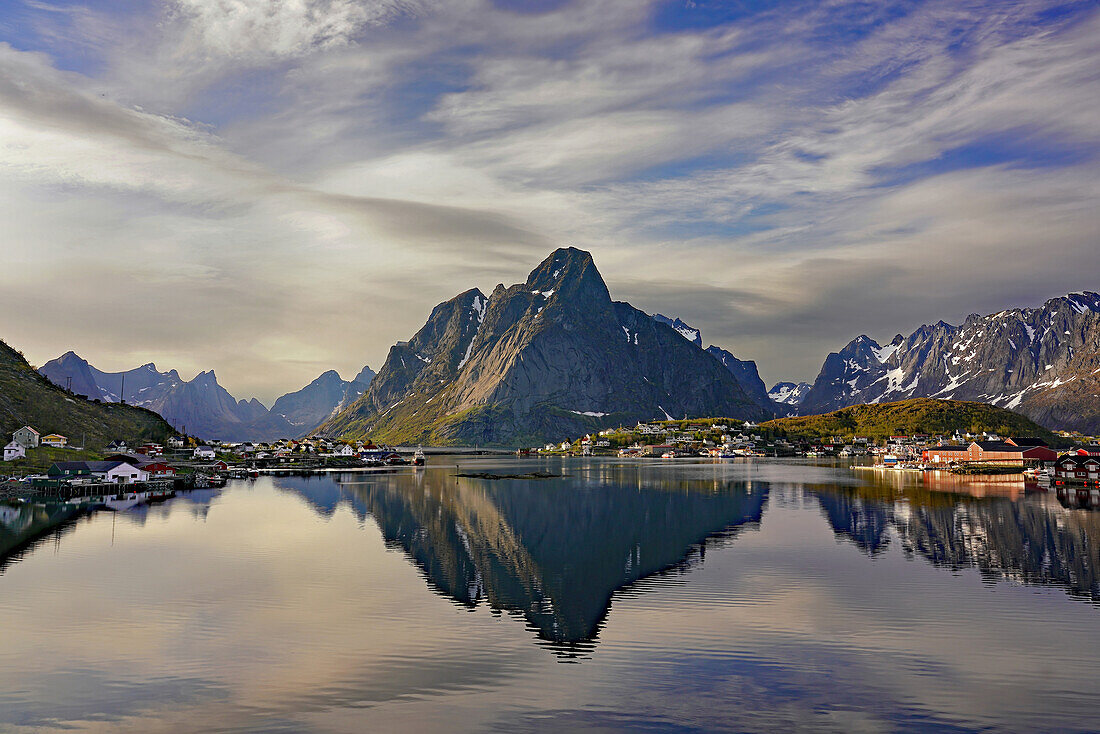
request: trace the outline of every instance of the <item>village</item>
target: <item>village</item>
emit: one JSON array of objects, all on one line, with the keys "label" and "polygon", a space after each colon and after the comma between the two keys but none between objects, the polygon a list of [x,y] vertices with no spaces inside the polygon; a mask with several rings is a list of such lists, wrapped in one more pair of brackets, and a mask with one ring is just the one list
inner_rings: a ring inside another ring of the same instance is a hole
[{"label": "village", "polygon": [[174,490],[223,486],[228,478],[253,476],[262,471],[307,471],[327,469],[348,469],[409,464],[410,460],[394,449],[367,442],[333,441],[319,437],[265,443],[205,441],[178,435],[169,436],[164,443],[147,442],[130,446],[125,439],[115,439],[97,451],[72,445],[68,438],[57,433],[43,435],[30,425],[17,429],[3,449],[3,467],[0,471],[0,497],[27,501],[47,498],[82,502],[111,509],[126,508],[142,502],[166,499]]},{"label": "village", "polygon": [[729,459],[743,457],[790,457],[863,459],[855,464],[861,468],[921,471],[942,470],[960,474],[1027,473],[1059,484],[1077,483],[1100,488],[1100,445],[1095,437],[1067,432],[1059,434],[1071,448],[1054,449],[1041,437],[1004,437],[990,432],[974,433],[957,431],[949,435],[899,434],[876,440],[867,436],[834,436],[819,440],[781,436],[755,423],[722,419],[670,420],[639,423],[632,428],[620,427],[587,434],[577,439],[516,452],[522,455],[612,456],[623,458],[696,458]]}]

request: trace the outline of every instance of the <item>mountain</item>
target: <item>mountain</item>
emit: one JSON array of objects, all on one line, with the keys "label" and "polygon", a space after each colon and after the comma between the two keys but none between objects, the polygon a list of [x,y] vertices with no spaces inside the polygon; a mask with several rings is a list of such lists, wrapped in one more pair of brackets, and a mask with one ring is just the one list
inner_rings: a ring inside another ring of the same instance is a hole
[{"label": "mountain", "polygon": [[730,352],[713,345],[704,350],[713,356],[729,370],[746,393],[756,404],[769,411],[774,413],[775,407],[769,397],[764,383],[760,376],[756,365],[754,361],[739,360]]},{"label": "mountain", "polygon": [[344,381],[335,370],[329,370],[298,391],[284,395],[277,400],[272,407],[271,413],[281,416],[303,432],[307,432],[319,425],[338,411],[355,400],[366,391],[375,374],[368,366],[363,368],[352,381]]},{"label": "mountain", "polygon": [[158,415],[143,408],[125,405],[96,403],[55,385],[34,370],[20,353],[0,341],[0,436],[6,437],[23,425],[30,425],[43,433],[61,433],[79,445],[82,435],[87,448],[101,448],[112,440],[123,439],[133,445],[150,440],[162,442],[176,431]]},{"label": "mountain", "polygon": [[298,430],[282,417],[272,413],[256,399],[239,401],[220,385],[213,370],[202,372],[190,381],[182,379],[176,370],[161,372],[151,363],[124,372],[110,373],[99,370],[71,351],[42,366],[38,371],[57,386],[72,385],[72,391],[112,404],[124,399],[127,404],[143,407],[158,413],[174,427],[191,435],[234,441],[243,440],[269,440],[297,434]]},{"label": "mountain", "polygon": [[814,439],[827,439],[833,436],[846,437],[864,436],[873,439],[882,439],[890,436],[919,434],[944,435],[959,432],[977,434],[987,431],[1006,437],[1040,437],[1053,445],[1059,440],[1055,435],[1024,416],[986,403],[920,398],[889,403],[856,405],[821,415],[781,418],[760,424],[784,436]]},{"label": "mountain", "polygon": [[683,336],[684,338],[702,348],[703,343],[700,331],[688,325],[678,318],[672,319],[661,314],[654,314],[653,319],[661,323],[668,325]]},{"label": "mountain", "polygon": [[[768,396],[765,384],[760,377],[755,362],[737,359],[731,352],[716,346],[712,345],[703,350],[714,357],[728,369],[751,400],[767,412],[775,413],[777,408]],[[661,314],[654,314],[652,318],[656,321],[670,326],[688,341],[702,349],[703,341],[700,330],[687,324],[678,318],[673,319]]]},{"label": "mountain", "polygon": [[797,384],[790,382],[778,382],[767,393],[770,400],[778,404],[796,407],[800,405],[811,388],[810,384],[803,382]]},{"label": "mountain", "polygon": [[800,407],[800,414],[828,412],[844,406],[914,397],[936,397],[980,401],[1015,410],[1044,425],[1090,433],[1100,432],[1100,294],[1088,291],[1051,299],[1038,308],[1010,309],[986,316],[970,315],[960,327],[941,322],[922,326],[907,337],[900,334],[884,347],[864,334],[827,358],[818,377]]},{"label": "mountain", "polygon": [[572,248],[555,250],[523,283],[506,288],[499,284],[488,297],[475,287],[433,308],[425,326],[408,341],[396,343],[365,394],[319,428],[328,435],[369,436],[376,441],[458,444],[531,445],[576,435],[602,427],[673,415],[718,415],[756,419],[766,415],[719,362],[670,327],[626,303],[613,301],[589,253]]}]

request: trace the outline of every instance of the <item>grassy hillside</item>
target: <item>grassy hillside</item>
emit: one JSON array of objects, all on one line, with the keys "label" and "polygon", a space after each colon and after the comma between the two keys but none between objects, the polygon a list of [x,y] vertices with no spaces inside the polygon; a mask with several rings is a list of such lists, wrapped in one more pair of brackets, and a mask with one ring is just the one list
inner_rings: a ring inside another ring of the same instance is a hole
[{"label": "grassy hillside", "polygon": [[936,435],[953,433],[957,431],[975,433],[986,431],[997,433],[1003,437],[1022,436],[1042,438],[1052,445],[1058,441],[1058,437],[1022,415],[986,403],[920,398],[889,403],[857,405],[826,414],[778,419],[761,424],[763,428],[791,438],[819,439],[834,436],[844,437],[863,436],[874,439],[882,439],[894,435],[909,435],[917,433]]},{"label": "grassy hillside", "polygon": [[42,434],[59,433],[69,438],[72,443],[79,444],[83,433],[86,447],[93,450],[100,449],[112,440],[123,439],[133,445],[137,442],[152,440],[161,442],[176,432],[158,414],[143,408],[114,404],[100,404],[75,396],[52,384],[29,365],[20,353],[0,340],[0,446],[9,442],[12,432],[23,425],[30,425]]}]

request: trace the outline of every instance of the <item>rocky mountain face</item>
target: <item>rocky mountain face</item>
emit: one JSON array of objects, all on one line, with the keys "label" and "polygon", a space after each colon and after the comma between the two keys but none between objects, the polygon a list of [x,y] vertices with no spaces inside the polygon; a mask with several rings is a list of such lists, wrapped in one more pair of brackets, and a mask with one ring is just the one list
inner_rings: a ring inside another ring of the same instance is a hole
[{"label": "rocky mountain face", "polygon": [[768,395],[769,399],[778,404],[797,408],[803,401],[811,388],[810,384],[803,382],[798,383],[788,382],[779,382],[774,385],[768,391]]},{"label": "rocky mountain face", "polygon": [[396,343],[365,394],[321,427],[329,435],[367,436],[380,441],[449,444],[531,445],[576,435],[602,427],[669,416],[702,415],[761,418],[768,414],[745,393],[728,369],[674,329],[626,303],[613,302],[590,254],[573,248],[555,250],[521,285],[497,286],[489,297],[474,288],[434,307],[425,326],[408,341]]},{"label": "rocky mountain face", "polygon": [[151,440],[162,442],[175,432],[159,415],[139,407],[103,403],[84,398],[82,393],[76,393],[77,378],[88,380],[86,373],[75,373],[72,392],[59,387],[34,370],[19,353],[0,341],[0,433],[6,444],[11,432],[24,425],[31,425],[43,434],[58,433],[67,437],[76,447],[82,443],[89,449],[102,449],[109,441],[122,439],[138,446],[140,441]]},{"label": "rocky mountain face", "polygon": [[[310,390],[324,375],[309,386],[280,399],[297,420],[292,420],[279,411],[269,410],[258,399],[238,400],[219,384],[213,371],[202,372],[190,381],[182,379],[176,370],[161,372],[151,363],[124,372],[110,373],[99,370],[71,351],[39,368],[39,372],[57,386],[70,388],[72,392],[108,403],[123,402],[152,410],[162,416],[174,427],[201,438],[216,438],[229,441],[266,440],[304,435],[340,406],[360,395],[366,386],[358,382],[344,382],[333,372],[338,383],[329,394],[323,386],[318,390]],[[374,375],[367,367],[356,379],[368,379]]]},{"label": "rocky mountain face", "polygon": [[860,403],[876,403],[915,397],[933,397],[986,402],[1019,412],[1046,426],[1095,433],[1100,429],[1100,294],[1089,292],[1051,299],[1038,308],[1012,309],[986,316],[972,315],[959,327],[942,322],[922,326],[907,337],[900,334],[883,347],[868,336],[857,337],[839,352],[830,354],[798,411],[804,415],[822,413]]},{"label": "rocky mountain face", "polygon": [[[765,411],[774,413],[778,408],[769,397],[765,384],[760,377],[755,361],[740,360],[727,350],[712,345],[707,347],[704,351],[714,357],[728,369],[751,400]],[[661,314],[654,314],[652,318],[656,321],[670,326],[688,341],[702,349],[703,341],[700,330],[684,322],[678,318],[673,319]]]},{"label": "rocky mountain face", "polygon": [[694,328],[677,318],[672,319],[661,314],[653,314],[653,320],[669,325],[683,337],[697,346],[703,349],[703,343],[700,330]]},{"label": "rocky mountain face", "polygon": [[298,391],[286,394],[276,400],[271,409],[271,413],[282,417],[303,431],[309,431],[355,400],[366,391],[375,374],[369,367],[365,367],[352,381],[344,381],[335,370],[329,370]]}]

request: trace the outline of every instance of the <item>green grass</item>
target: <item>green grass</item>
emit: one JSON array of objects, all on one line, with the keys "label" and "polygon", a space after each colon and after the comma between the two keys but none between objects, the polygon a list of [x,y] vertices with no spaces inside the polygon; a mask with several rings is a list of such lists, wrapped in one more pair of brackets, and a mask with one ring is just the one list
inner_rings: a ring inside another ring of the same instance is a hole
[{"label": "green grass", "polygon": [[852,406],[826,414],[778,419],[761,424],[761,428],[773,434],[791,439],[821,440],[836,436],[846,440],[859,436],[881,441],[893,435],[908,435],[917,434],[940,435],[952,434],[956,431],[973,433],[992,432],[1003,437],[1039,437],[1056,446],[1061,440],[1056,435],[1022,415],[985,403],[921,398],[890,403]]}]

